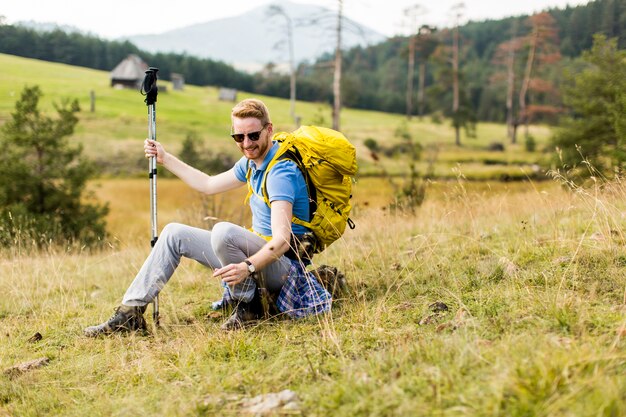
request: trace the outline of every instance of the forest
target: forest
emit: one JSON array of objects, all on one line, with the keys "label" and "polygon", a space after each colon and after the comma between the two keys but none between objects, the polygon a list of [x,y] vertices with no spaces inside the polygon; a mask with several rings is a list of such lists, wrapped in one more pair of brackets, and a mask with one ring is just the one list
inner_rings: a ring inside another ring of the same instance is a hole
[{"label": "forest", "polygon": [[[534,122],[554,122],[562,112],[563,70],[578,71],[584,66],[580,59],[581,52],[591,47],[594,33],[602,33],[608,38],[616,38],[620,50],[626,46],[626,0],[596,0],[585,5],[548,10],[533,16],[519,16],[502,19],[467,23],[456,28],[437,29],[423,24],[414,36],[395,37],[376,45],[354,48],[342,52],[343,77],[341,85],[341,106],[411,115],[427,114],[463,118],[457,122],[463,125],[477,120],[502,122],[507,120],[512,125]],[[182,73],[189,84],[229,87],[260,94],[286,98],[290,96],[289,74],[276,70],[275,63],[269,63],[264,70],[253,74],[242,72],[222,62],[174,53],[150,53],[140,50],[130,42],[110,41],[79,33],[66,33],[60,30],[44,33],[24,27],[5,24],[0,19],[0,52],[20,56],[109,71],[129,53],[139,54],[148,64],[160,67],[162,77],[168,79],[171,72]],[[333,104],[333,54],[325,54],[314,62],[302,63],[297,67],[297,98],[301,100]],[[458,80],[456,110],[452,107],[455,73]],[[453,71],[452,58],[456,38],[458,71]],[[407,73],[407,62],[411,54],[415,63],[412,74]]]}]

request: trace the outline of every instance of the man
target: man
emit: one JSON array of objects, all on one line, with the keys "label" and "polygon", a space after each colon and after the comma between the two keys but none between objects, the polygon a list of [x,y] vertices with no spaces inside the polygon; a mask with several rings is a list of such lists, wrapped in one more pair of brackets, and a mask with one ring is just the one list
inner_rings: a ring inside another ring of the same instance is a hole
[{"label": "man", "polygon": [[303,219],[309,219],[309,201],[306,183],[301,172],[293,161],[283,159],[269,171],[266,181],[270,207],[263,201],[261,184],[267,165],[278,149],[278,144],[272,141],[273,128],[267,107],[259,100],[247,98],[233,107],[231,135],[244,156],[231,169],[211,177],[169,154],[158,141],[146,140],[144,146],[146,158],[155,157],[157,161],[191,187],[208,195],[220,193],[244,186],[249,182],[253,192],[250,201],[252,216],[252,231],[230,223],[218,223],[209,231],[180,224],[167,224],[150,254],[123,297],[122,304],[108,321],[85,329],[85,334],[90,337],[112,332],[145,329],[144,312],[173,274],[183,255],[214,269],[213,277],[221,278],[234,305],[233,315],[221,326],[225,331],[243,327],[249,321],[258,319],[262,311],[256,288],[255,277],[260,275],[271,293],[278,294],[294,268],[292,262],[285,254],[289,251],[293,235],[302,235],[310,231],[306,227],[292,223],[293,216]]}]

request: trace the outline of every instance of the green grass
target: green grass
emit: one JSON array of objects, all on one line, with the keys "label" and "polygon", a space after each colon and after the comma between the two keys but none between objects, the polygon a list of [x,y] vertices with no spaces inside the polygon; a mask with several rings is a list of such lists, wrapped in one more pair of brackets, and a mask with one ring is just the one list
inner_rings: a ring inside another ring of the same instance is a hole
[{"label": "green grass", "polygon": [[[45,111],[51,112],[53,103],[68,98],[78,98],[81,108],[80,121],[73,139],[85,145],[86,154],[101,161],[100,165],[106,170],[108,165],[136,166],[136,155],[141,159],[143,138],[147,136],[147,110],[139,91],[112,89],[109,85],[109,72],[94,70],[0,54],[0,124],[9,118],[21,91],[25,85],[40,85],[44,94],[41,105]],[[462,133],[462,147],[454,146],[454,132],[448,120],[436,125],[428,118],[421,119],[414,117],[409,123],[404,116],[345,108],[342,112],[341,130],[356,145],[361,175],[380,175],[383,170],[393,175],[404,175],[407,171],[406,157],[375,162],[362,142],[369,138],[375,139],[381,146],[389,146],[400,141],[393,134],[404,122],[415,141],[425,146],[433,144],[439,148],[435,174],[442,178],[452,178],[456,176],[452,169],[459,163],[465,177],[478,179],[525,178],[520,172],[520,166],[530,173],[537,162],[547,167],[549,156],[540,152],[546,148],[551,129],[543,126],[531,126],[531,133],[537,141],[538,152],[529,153],[524,150],[523,136],[520,132],[520,143],[512,146],[505,138],[506,129],[502,124],[478,123],[476,138],[468,138]],[[193,132],[213,151],[222,151],[237,155],[237,151],[228,135],[230,126],[229,113],[234,103],[219,101],[217,88],[186,86],[184,91],[173,91],[169,82],[160,81],[167,88],[167,92],[159,94],[157,104],[157,138],[176,153],[188,133]],[[325,104],[298,102],[296,109],[304,124],[319,123],[322,118],[325,125],[330,126],[332,118],[330,106]],[[276,130],[291,130],[295,128],[289,116],[289,100],[259,96],[268,104]],[[503,143],[506,148],[504,152],[487,151],[489,145],[495,142]],[[90,113],[90,91],[94,91],[96,98],[96,112]],[[248,97],[249,93],[239,92],[238,99]]]},{"label": "green grass", "polygon": [[[463,177],[488,179],[530,169],[545,156],[508,145],[504,153],[487,152],[486,147],[504,134],[502,125],[480,124],[477,139],[463,139],[463,148],[453,146],[453,133],[449,126],[413,119],[408,127],[418,140],[439,145],[438,175],[456,180],[430,182],[425,203],[412,215],[390,211],[391,191],[386,178],[359,178],[354,188],[354,217],[357,227],[315,259],[316,263],[336,265],[346,273],[351,293],[334,304],[331,314],[298,321],[274,320],[238,332],[224,333],[218,329],[223,318],[210,313],[210,302],[220,296],[219,283],[210,278],[210,271],[185,259],[161,295],[162,327],[144,335],[131,334],[92,339],[82,337],[82,328],[107,319],[149,252],[147,183],[132,179],[101,179],[91,184],[99,197],[111,203],[109,222],[113,238],[101,251],[88,252],[74,245],[33,250],[26,241],[0,251],[0,416],[125,416],[129,415],[170,416],[242,415],[245,400],[260,394],[292,389],[301,399],[298,411],[278,411],[272,415],[333,416],[626,416],[626,267],[624,224],[626,190],[620,180],[588,189],[566,190],[560,182],[470,183]],[[146,111],[138,92],[109,89],[107,73],[0,55],[0,120],[6,120],[24,84],[40,84],[45,94],[44,109],[62,97],[78,97],[84,110],[76,137],[93,157],[120,158],[121,151],[141,153],[141,138],[145,137]],[[158,96],[159,139],[175,148],[191,128],[218,149],[233,149],[227,134],[230,104],[216,101],[216,89],[192,87]],[[179,221],[207,227],[206,214],[241,224],[240,195],[229,195],[220,200],[201,201],[175,179],[159,182],[160,222]],[[345,109],[342,128],[358,147],[363,172],[402,174],[404,159],[387,159],[375,165],[364,150],[363,141],[372,136],[383,146],[398,141],[392,133],[404,121],[402,116]],[[290,129],[287,101],[267,98],[278,128]],[[15,376],[4,373],[4,369],[42,356],[50,359],[49,365]],[[319,116],[319,104],[297,104],[305,123]],[[533,133],[542,148],[550,131],[538,126]],[[88,113],[90,89],[98,96],[97,113]],[[433,314],[430,304],[443,301],[449,310]],[[38,331],[43,337],[37,342],[28,341]]]},{"label": "green grass", "polygon": [[[555,184],[474,185],[462,182],[434,184],[425,204],[413,216],[394,214],[358,197],[355,228],[315,261],[339,266],[347,274],[351,295],[335,304],[332,314],[298,321],[274,320],[236,333],[220,332],[221,317],[209,317],[209,302],[219,296],[219,285],[205,268],[185,260],[161,295],[162,327],[146,335],[119,335],[96,339],[83,338],[81,328],[107,319],[149,250],[147,243],[123,239],[110,248],[90,254],[73,247],[33,252],[15,247],[4,251],[0,265],[1,369],[42,356],[50,359],[50,365],[13,378],[0,373],[0,415],[122,416],[131,414],[180,416],[241,415],[244,399],[290,388],[301,398],[299,416],[614,416],[626,414],[626,316],[623,217],[626,192],[620,182],[596,190],[569,192]],[[420,325],[434,301],[442,301],[450,308]],[[120,204],[137,191],[116,182]],[[44,335],[40,342],[27,341],[37,331]]]}]

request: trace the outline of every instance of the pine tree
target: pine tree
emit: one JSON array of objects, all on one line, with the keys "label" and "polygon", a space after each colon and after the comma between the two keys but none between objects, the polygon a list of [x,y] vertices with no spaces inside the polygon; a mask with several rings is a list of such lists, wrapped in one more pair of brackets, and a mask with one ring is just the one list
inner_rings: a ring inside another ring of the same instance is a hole
[{"label": "pine tree", "polygon": [[564,101],[570,110],[570,114],[562,123],[562,128],[554,138],[554,144],[559,148],[564,163],[570,167],[574,166],[584,158],[599,171],[608,172],[616,170],[623,170],[626,164],[626,51],[618,49],[616,38],[608,40],[604,35],[595,35],[592,50],[584,52],[583,59],[588,64],[587,68],[573,77],[572,85],[564,91]]},{"label": "pine tree", "polygon": [[82,147],[70,145],[66,138],[72,134],[78,121],[76,114],[80,109],[77,100],[66,100],[55,106],[59,118],[53,119],[41,113],[38,106],[42,92],[38,86],[24,88],[10,120],[3,126],[0,135],[0,145],[3,150],[3,162],[0,166],[0,245],[7,246],[26,239],[40,245],[51,241],[56,242],[74,241],[82,245],[91,246],[101,242],[106,234],[104,217],[108,212],[107,205],[87,204],[86,183],[94,175],[94,165],[82,156]]}]

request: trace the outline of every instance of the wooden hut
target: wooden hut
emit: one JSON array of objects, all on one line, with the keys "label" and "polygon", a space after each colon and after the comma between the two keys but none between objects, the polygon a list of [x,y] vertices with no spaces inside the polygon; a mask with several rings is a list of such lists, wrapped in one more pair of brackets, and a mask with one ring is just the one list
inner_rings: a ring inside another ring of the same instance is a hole
[{"label": "wooden hut", "polygon": [[177,90],[182,91],[184,88],[185,80],[183,75],[178,73],[171,73],[170,78],[171,78],[172,86],[173,90]]},{"label": "wooden hut", "polygon": [[134,54],[130,54],[111,71],[111,86],[118,88],[140,88],[145,76],[145,72],[149,67],[140,57]]}]

